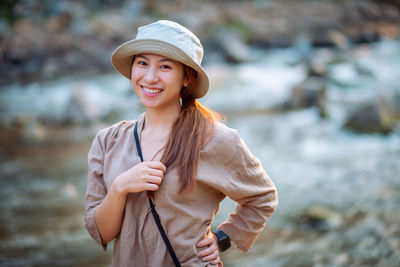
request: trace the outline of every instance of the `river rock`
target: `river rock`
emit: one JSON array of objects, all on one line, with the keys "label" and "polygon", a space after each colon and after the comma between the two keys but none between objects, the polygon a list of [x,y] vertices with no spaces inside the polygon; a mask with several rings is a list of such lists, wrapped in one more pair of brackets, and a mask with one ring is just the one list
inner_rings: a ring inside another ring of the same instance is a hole
[{"label": "river rock", "polygon": [[295,220],[300,228],[304,228],[306,230],[312,230],[324,232],[327,231],[332,230],[338,227],[343,224],[343,219],[341,215],[335,211],[323,206],[311,206],[305,210],[302,214],[299,215]]},{"label": "river rock", "polygon": [[251,55],[250,49],[240,36],[240,35],[235,32],[231,30],[222,30],[222,29],[217,32],[216,40],[228,60],[236,63],[248,61]]},{"label": "river rock", "polygon": [[[378,41],[382,37],[395,40],[400,34],[400,13],[397,2],[393,0],[377,1],[350,0],[340,6],[334,1],[290,1],[290,4],[278,0],[262,1],[230,1],[229,5],[224,1],[199,1],[195,2],[179,1],[165,1],[153,0],[141,4],[136,1],[89,1],[48,1],[30,0],[6,5],[4,17],[0,17],[0,50],[3,62],[0,67],[0,85],[23,81],[30,82],[41,78],[52,79],[46,74],[54,72],[58,75],[65,75],[66,70],[70,73],[99,69],[110,68],[109,60],[91,60],[91,54],[95,53],[97,57],[108,56],[117,45],[133,37],[138,26],[146,24],[160,17],[181,22],[196,33],[204,43],[214,42],[217,34],[223,52],[230,61],[241,62],[248,59],[249,50],[247,43],[264,47],[279,47],[293,45],[298,35],[305,35],[313,45],[346,47],[353,43]],[[43,72],[42,67],[28,68],[25,65],[41,65],[50,58],[56,58],[63,62],[58,69],[47,67],[51,71]],[[73,66],[62,60],[70,50],[74,50],[80,60],[79,64]],[[73,42],[63,42],[62,47],[57,41],[61,36],[68,36]],[[219,33],[220,28],[226,29],[227,33]]]},{"label": "river rock", "polygon": [[390,114],[390,116],[393,120],[397,120],[400,121],[400,92],[396,93],[394,93],[383,100],[384,102],[385,108],[386,106]]},{"label": "river rock", "polygon": [[319,111],[321,116],[326,116],[326,91],[325,84],[323,79],[318,77],[309,76],[299,85],[292,88],[291,95],[289,100],[288,107],[296,109],[312,107],[317,107]]},{"label": "river rock", "polygon": [[363,104],[356,108],[354,112],[352,112],[345,123],[344,127],[353,131],[361,133],[390,133],[393,129],[393,125],[390,125],[389,116],[387,112],[383,106],[377,103],[366,103],[368,104]]},{"label": "river rock", "polygon": [[89,25],[91,34],[97,35],[97,38],[106,42],[109,40],[117,39],[122,39],[129,34],[129,27],[127,26],[128,22],[125,18],[121,10],[120,12],[111,12],[99,13],[91,20]]}]

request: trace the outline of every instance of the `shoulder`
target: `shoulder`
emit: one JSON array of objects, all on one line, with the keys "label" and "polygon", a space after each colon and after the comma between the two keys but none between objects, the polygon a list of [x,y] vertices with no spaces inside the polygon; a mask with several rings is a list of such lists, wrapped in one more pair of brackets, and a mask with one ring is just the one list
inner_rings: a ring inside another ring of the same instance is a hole
[{"label": "shoulder", "polygon": [[221,152],[224,151],[230,152],[238,150],[237,149],[239,144],[242,142],[237,130],[230,128],[223,123],[219,122],[216,122],[215,124],[213,133],[211,137],[207,143],[204,148],[204,150],[217,150]]},{"label": "shoulder", "polygon": [[124,120],[104,128],[99,131],[98,132],[95,138],[99,142],[101,146],[105,149],[110,145],[115,142],[120,138],[126,137],[131,131],[136,121],[136,120]]},{"label": "shoulder", "polygon": [[104,128],[99,131],[98,134],[99,135],[103,137],[114,137],[118,135],[119,134],[123,133],[132,128],[133,125],[135,124],[136,120],[132,120],[128,121],[126,120],[124,120]]},{"label": "shoulder", "polygon": [[214,132],[212,138],[216,140],[214,141],[217,141],[225,143],[237,142],[240,137],[236,129],[231,128],[221,122],[216,122],[215,125]]}]

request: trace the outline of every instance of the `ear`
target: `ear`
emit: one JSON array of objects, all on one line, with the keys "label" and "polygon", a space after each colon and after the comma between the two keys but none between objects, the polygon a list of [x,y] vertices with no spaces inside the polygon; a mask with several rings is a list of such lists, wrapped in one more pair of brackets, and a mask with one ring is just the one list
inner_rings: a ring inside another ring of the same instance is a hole
[{"label": "ear", "polygon": [[183,86],[186,87],[188,87],[189,83],[189,81],[188,77],[185,77],[183,82]]}]

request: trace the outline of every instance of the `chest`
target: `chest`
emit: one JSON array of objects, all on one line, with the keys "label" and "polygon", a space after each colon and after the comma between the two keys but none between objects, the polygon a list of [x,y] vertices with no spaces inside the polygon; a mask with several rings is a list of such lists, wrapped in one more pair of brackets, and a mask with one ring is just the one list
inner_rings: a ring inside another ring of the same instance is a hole
[{"label": "chest", "polygon": [[160,161],[161,157],[162,157],[165,146],[167,142],[167,137],[152,139],[146,136],[142,136],[141,143],[141,147],[144,161]]}]

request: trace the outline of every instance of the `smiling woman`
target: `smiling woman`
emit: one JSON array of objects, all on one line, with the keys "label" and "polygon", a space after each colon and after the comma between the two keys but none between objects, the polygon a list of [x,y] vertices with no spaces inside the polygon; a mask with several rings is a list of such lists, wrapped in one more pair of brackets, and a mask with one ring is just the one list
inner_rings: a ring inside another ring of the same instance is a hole
[{"label": "smiling woman", "polygon": [[132,67],[132,71],[131,82],[137,96],[146,109],[164,109],[165,112],[179,113],[180,109],[180,94],[182,85],[186,87],[188,84],[188,80],[184,76],[184,68],[182,63],[165,57],[153,54],[140,54],[135,57]]},{"label": "smiling woman", "polygon": [[[119,122],[100,131],[95,138],[88,156],[89,165],[86,204],[86,227],[93,238],[105,248],[114,238],[113,266],[198,266],[221,265],[219,253],[229,248],[231,240],[243,251],[248,251],[265,225],[265,220],[271,216],[277,205],[277,192],[275,186],[262,167],[258,159],[253,156],[235,130],[229,128],[220,122],[217,114],[203,106],[197,99],[203,97],[209,91],[209,77],[201,66],[203,49],[197,37],[183,26],[171,21],[159,21],[140,28],[136,38],[121,45],[112,55],[112,62],[117,71],[129,79],[146,112],[136,120]],[[219,208],[219,204],[227,196],[238,203],[236,210],[215,231],[211,232],[210,225]]]}]

